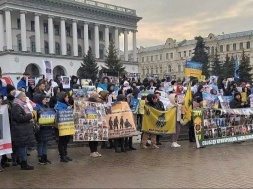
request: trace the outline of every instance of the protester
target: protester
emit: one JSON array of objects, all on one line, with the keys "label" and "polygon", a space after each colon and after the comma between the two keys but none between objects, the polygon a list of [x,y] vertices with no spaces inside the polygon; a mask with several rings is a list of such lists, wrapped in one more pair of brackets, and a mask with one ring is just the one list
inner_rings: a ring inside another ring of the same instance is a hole
[{"label": "protester", "polygon": [[22,88],[25,89],[25,92],[28,86],[27,85],[27,80],[30,75],[29,73],[25,72],[24,71],[23,76],[20,80],[17,85],[17,88],[18,90]]},{"label": "protester", "polygon": [[234,98],[230,103],[230,107],[231,109],[236,108],[243,108],[248,107],[248,104],[246,102],[242,102],[241,97],[242,99],[241,94],[242,93],[237,92],[234,94]]},{"label": "protester", "polygon": [[[51,164],[51,160],[50,162],[47,157],[47,149],[48,141],[52,140],[52,126],[46,126],[41,125],[40,128],[40,129],[35,135],[37,143],[37,147],[38,157],[39,159],[38,164],[42,165]],[[48,110],[48,106],[46,105],[47,101],[46,96],[45,94],[38,94],[33,98],[35,99],[34,101],[36,104],[35,110],[37,111],[37,115],[40,115],[41,112]]]},{"label": "protester", "polygon": [[24,92],[16,91],[15,97],[16,97],[13,102],[13,106],[11,112],[11,114],[16,116],[12,116],[12,127],[11,125],[12,140],[15,146],[18,147],[20,161],[21,163],[21,170],[32,170],[35,168],[34,167],[27,164],[27,148],[35,143],[33,130],[33,126],[34,122],[33,119],[33,115],[26,105],[26,96]]},{"label": "protester", "polygon": [[[58,150],[60,155],[60,162],[66,163],[73,160],[71,158],[67,156],[67,150],[68,144],[70,140],[71,135],[66,135],[68,136],[59,136],[58,146]],[[55,106],[55,110],[57,111],[71,109],[72,107],[68,104],[69,98],[67,93],[63,92],[59,92],[57,95],[57,102]]]}]

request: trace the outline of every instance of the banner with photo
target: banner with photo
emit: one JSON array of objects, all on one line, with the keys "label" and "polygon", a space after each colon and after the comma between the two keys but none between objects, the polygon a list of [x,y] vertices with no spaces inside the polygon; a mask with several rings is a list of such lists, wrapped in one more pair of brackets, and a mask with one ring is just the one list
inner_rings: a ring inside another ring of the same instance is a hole
[{"label": "banner with photo", "polygon": [[89,99],[91,93],[94,92],[96,92],[96,90],[95,86],[85,86],[83,87],[81,88],[83,89],[73,89],[73,98],[76,99],[81,99],[79,98],[83,99],[88,100],[88,97]]},{"label": "banner with photo", "polygon": [[75,130],[74,141],[78,142],[79,141],[107,141],[108,139],[108,128],[107,123],[105,118],[106,114],[105,108],[103,104],[101,103],[90,102],[86,101],[83,99],[78,99],[80,100],[75,100],[74,105],[74,118]]},{"label": "banner with photo", "polygon": [[232,101],[233,97],[231,96],[224,96],[218,95],[218,96],[220,103],[222,109],[230,109],[230,102]]},{"label": "banner with photo", "polygon": [[202,74],[202,68],[203,64],[199,62],[191,61],[186,61],[185,66],[185,76],[191,77],[190,76],[198,78],[200,78]]},{"label": "banner with photo", "polygon": [[192,112],[197,148],[205,147],[205,146],[221,144],[228,143],[244,141],[253,139],[253,108],[246,108],[244,109],[221,109],[215,110],[213,109],[195,110]]},{"label": "banner with photo", "polygon": [[176,131],[176,108],[172,108],[166,111],[160,111],[153,108],[149,106],[145,106],[144,109],[143,121],[142,126],[142,131],[157,134],[174,134]]},{"label": "banner with photo", "polygon": [[74,120],[73,116],[74,110],[72,109],[66,109],[68,110],[63,110],[57,111],[57,125],[59,132],[59,136],[74,135],[75,133]]},{"label": "banner with photo", "polygon": [[202,93],[203,97],[203,108],[212,108],[217,109],[219,106],[219,100],[217,95],[213,95],[208,93],[203,93],[205,92]]},{"label": "banner with photo", "polygon": [[11,154],[12,152],[12,144],[11,140],[10,127],[9,118],[8,109],[7,105],[1,105],[0,108],[0,156],[3,155],[7,154]]},{"label": "banner with photo", "polygon": [[63,89],[70,89],[70,77],[66,76],[61,76],[61,80]]},{"label": "banner with photo", "polygon": [[45,79],[46,78],[49,80],[53,79],[53,72],[52,61],[43,60],[42,62],[43,64],[43,69],[44,67],[43,74],[45,75]]},{"label": "banner with photo", "polygon": [[138,112],[138,109],[140,100],[138,99],[134,99],[134,97],[131,101],[131,106],[130,104],[131,111],[135,114],[139,113]]},{"label": "banner with photo", "polygon": [[135,124],[133,114],[127,102],[116,102],[112,104],[110,112],[112,113],[105,116],[108,124],[109,130],[109,138],[115,138],[128,137],[132,136],[137,135],[136,125]]}]

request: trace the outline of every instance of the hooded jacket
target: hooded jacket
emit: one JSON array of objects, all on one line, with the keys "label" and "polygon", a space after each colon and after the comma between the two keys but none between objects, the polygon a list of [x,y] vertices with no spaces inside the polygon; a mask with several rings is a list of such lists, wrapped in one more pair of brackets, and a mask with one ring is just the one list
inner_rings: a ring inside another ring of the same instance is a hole
[{"label": "hooded jacket", "polygon": [[169,104],[166,109],[168,110],[169,109],[176,107],[177,109],[177,121],[180,121],[182,116],[182,105],[179,104],[175,102],[175,100],[176,94],[174,93],[172,94],[171,94],[168,96],[170,104],[169,102]]},{"label": "hooded jacket", "polygon": [[64,97],[65,99],[66,94],[65,92],[61,92],[57,94],[57,102],[54,109],[57,111],[61,110],[65,110],[68,109],[68,104],[66,103]]},{"label": "hooded jacket", "polygon": [[[229,103],[231,109],[242,108],[247,107],[245,106],[240,105],[242,104],[241,98],[241,94],[238,92],[237,91],[234,95],[234,99]],[[238,95],[240,95],[240,100],[239,100],[235,97]]]},{"label": "hooded jacket", "polygon": [[194,97],[198,97],[197,96],[201,98],[203,101],[203,96],[201,90],[204,88],[203,85],[199,85],[197,91],[194,95]]}]

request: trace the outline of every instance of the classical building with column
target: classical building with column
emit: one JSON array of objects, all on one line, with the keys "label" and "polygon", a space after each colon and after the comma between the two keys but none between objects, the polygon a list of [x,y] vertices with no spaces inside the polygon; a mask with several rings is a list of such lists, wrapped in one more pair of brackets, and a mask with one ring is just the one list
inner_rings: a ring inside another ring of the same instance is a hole
[{"label": "classical building with column", "polygon": [[[137,23],[142,19],[136,15],[135,10],[90,0],[0,0],[0,64],[2,71],[2,76],[7,75],[15,78],[20,76],[25,71],[29,72],[34,76],[41,76],[43,74],[43,61],[52,61],[54,75],[78,75],[78,70],[84,54],[90,49],[96,59],[99,66],[104,65],[104,59],[108,49],[110,41],[113,41],[116,49],[119,49],[119,36],[124,34],[124,57],[122,60],[127,72],[138,72],[137,55],[136,41]],[[132,40],[133,46],[131,59],[129,59],[128,35],[132,35]]]},{"label": "classical building with column", "polygon": [[[184,70],[185,62],[191,59],[193,55],[194,49],[196,45],[196,40],[193,39],[189,40],[185,40],[178,42],[174,39],[168,38],[165,43],[166,44],[156,46],[146,47],[147,48],[142,47],[138,50],[139,70],[140,75],[141,73],[141,78],[156,76],[160,78],[181,79],[184,77]],[[211,63],[216,47],[221,61],[225,61],[226,55],[230,56],[237,56],[239,60],[244,48],[246,55],[250,57],[251,63],[253,66],[253,30],[240,32],[227,34],[215,35],[211,33],[206,37],[204,37],[205,43],[208,48],[207,50]]]}]

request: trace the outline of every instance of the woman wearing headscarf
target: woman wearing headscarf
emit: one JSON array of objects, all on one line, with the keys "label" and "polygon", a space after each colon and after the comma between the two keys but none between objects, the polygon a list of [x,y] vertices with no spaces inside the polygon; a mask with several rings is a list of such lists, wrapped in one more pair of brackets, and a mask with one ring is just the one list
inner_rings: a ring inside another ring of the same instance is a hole
[{"label": "woman wearing headscarf", "polygon": [[16,116],[12,116],[12,125],[11,130],[12,136],[12,140],[15,146],[18,147],[19,156],[21,164],[21,170],[32,170],[35,168],[34,167],[27,164],[27,150],[28,146],[33,145],[35,142],[34,138],[33,123],[33,115],[31,111],[28,108],[26,104],[26,97],[25,93],[20,91],[16,91],[15,97],[16,97],[13,102],[13,106],[11,112],[11,114]]}]

